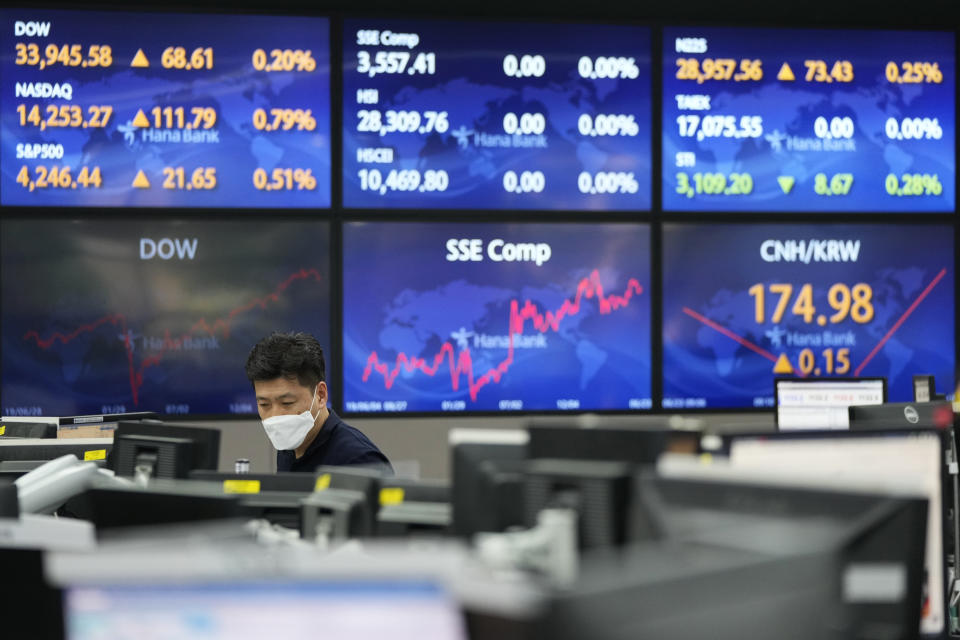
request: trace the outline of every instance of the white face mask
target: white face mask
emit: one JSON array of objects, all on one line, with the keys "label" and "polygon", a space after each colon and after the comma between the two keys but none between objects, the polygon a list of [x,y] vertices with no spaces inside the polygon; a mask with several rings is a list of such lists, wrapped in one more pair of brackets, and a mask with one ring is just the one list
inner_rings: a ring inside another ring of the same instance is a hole
[{"label": "white face mask", "polygon": [[311,412],[316,399],[316,391],[309,409],[299,414],[293,415],[278,415],[262,420],[262,424],[270,441],[277,450],[293,450],[300,446],[315,423],[316,418]]}]

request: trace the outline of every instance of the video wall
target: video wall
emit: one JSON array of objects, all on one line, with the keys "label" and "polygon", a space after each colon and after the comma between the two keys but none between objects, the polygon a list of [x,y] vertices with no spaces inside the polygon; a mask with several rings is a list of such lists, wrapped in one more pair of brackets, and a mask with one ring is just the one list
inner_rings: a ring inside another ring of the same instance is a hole
[{"label": "video wall", "polygon": [[224,416],[257,411],[242,366],[253,343],[274,330],[312,332],[325,346],[333,406],[345,414],[613,412],[770,408],[774,376],[885,376],[891,401],[912,399],[912,375],[934,374],[941,394],[956,386],[956,32],[502,21],[308,15],[194,14],[26,9],[0,10],[0,410],[22,416],[153,410],[167,415]]}]

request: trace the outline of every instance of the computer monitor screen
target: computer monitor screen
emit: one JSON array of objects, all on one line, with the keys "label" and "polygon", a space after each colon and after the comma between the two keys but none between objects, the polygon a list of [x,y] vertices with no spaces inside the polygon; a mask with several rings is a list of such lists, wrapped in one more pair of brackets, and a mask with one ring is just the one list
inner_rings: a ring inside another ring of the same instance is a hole
[{"label": "computer monitor screen", "polygon": [[884,378],[841,379],[819,378],[794,378],[790,379],[776,378],[775,383],[775,397],[776,401],[775,422],[779,430],[812,429],[849,429],[848,407],[852,405],[876,405],[886,402],[886,382]]},{"label": "computer monitor screen", "polygon": [[162,629],[165,637],[219,640],[260,640],[267,637],[300,638],[322,637],[327,640],[421,640],[466,640],[462,616],[457,604],[445,590],[432,581],[384,578],[363,580],[316,580],[240,583],[156,585],[80,586],[68,588],[64,596],[66,640],[93,640],[110,637],[154,637]]},{"label": "computer monitor screen", "polygon": [[137,467],[146,468],[140,473],[145,473],[150,477],[175,478],[187,478],[190,471],[197,469],[217,470],[219,456],[220,430],[216,429],[157,423],[134,423],[120,422],[114,436],[113,468],[120,476],[134,476],[138,471]]},{"label": "computer monitor screen", "polygon": [[[954,230],[951,226],[920,224],[688,224],[663,224],[662,261],[663,408],[670,409],[774,408],[773,383],[774,377],[886,377],[890,401],[905,401],[913,399],[912,374],[923,370],[952,387],[955,376],[955,269]],[[696,247],[696,260],[691,260],[691,247]]]},{"label": "computer monitor screen", "polygon": [[364,413],[623,410],[651,408],[650,275],[650,227],[641,223],[568,224],[350,222],[343,228],[343,382],[345,410]]},{"label": "computer monitor screen", "polygon": [[651,30],[641,25],[550,22],[527,23],[356,18],[343,21],[343,198],[345,207],[427,209],[573,210],[640,211],[651,207]]},{"label": "computer monitor screen", "polygon": [[170,415],[256,414],[254,397],[242,367],[253,344],[273,331],[308,331],[326,347],[329,343],[329,224],[315,219],[248,221],[239,216],[214,220],[133,217],[121,219],[76,219],[53,224],[41,219],[0,220],[0,304],[4,310],[2,329],[2,413],[6,416],[30,416],[117,413],[146,409]]},{"label": "computer monitor screen", "polygon": [[26,7],[0,12],[2,32],[9,35],[9,54],[0,59],[0,92],[9,99],[0,104],[0,135],[5,143],[0,150],[0,201],[4,206],[71,207],[144,207],[323,208],[331,205],[329,20],[321,16],[257,15],[227,11],[219,14],[49,10],[22,3]]},{"label": "computer monitor screen", "polygon": [[942,31],[825,30],[697,26],[664,28],[662,65],[663,207],[667,211],[782,212],[899,212],[911,214],[955,211],[955,32],[944,23]]},{"label": "computer monitor screen", "polygon": [[734,468],[766,475],[770,479],[785,477],[791,480],[801,479],[813,487],[857,486],[866,491],[879,491],[892,494],[923,495],[928,498],[927,523],[927,538],[924,546],[925,598],[920,630],[925,634],[943,633],[946,622],[946,584],[944,546],[944,493],[945,457],[949,442],[943,430],[918,429],[909,431],[799,431],[735,438],[730,443],[730,463]]}]

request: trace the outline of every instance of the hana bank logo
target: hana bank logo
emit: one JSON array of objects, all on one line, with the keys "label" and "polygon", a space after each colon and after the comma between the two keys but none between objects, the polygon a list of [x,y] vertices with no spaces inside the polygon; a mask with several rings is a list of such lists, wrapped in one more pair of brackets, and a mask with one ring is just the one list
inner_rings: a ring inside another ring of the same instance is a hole
[{"label": "hana bank logo", "polygon": [[456,139],[460,148],[464,149],[468,148],[470,137],[476,133],[474,129],[467,129],[465,125],[461,125],[458,129],[451,131],[451,135]]}]

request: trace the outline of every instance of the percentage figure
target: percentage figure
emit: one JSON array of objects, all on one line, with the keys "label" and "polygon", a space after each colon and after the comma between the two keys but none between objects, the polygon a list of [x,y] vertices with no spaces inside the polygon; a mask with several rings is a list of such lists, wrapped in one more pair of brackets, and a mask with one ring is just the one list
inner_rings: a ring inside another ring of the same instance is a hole
[{"label": "percentage figure", "polygon": [[591,58],[583,55],[578,62],[578,71],[581,77],[589,79],[638,79],[640,71],[634,57],[603,57]]},{"label": "percentage figure", "polygon": [[252,55],[252,64],[255,70],[268,72],[293,71],[313,72],[317,65],[311,50],[272,49],[269,53],[263,49],[256,49]]},{"label": "percentage figure", "polygon": [[636,194],[639,190],[639,184],[633,172],[598,172],[594,174],[584,171],[578,175],[578,189],[585,194]]},{"label": "percentage figure", "polygon": [[316,129],[317,123],[311,109],[294,109],[272,108],[268,111],[259,107],[253,113],[253,124],[256,129],[266,131],[272,131],[279,130],[288,131],[295,128],[299,131],[312,131]]},{"label": "percentage figure", "polygon": [[943,129],[938,118],[904,118],[900,120],[892,117],[885,122],[885,132],[888,138],[897,140],[942,139],[943,135]]},{"label": "percentage figure", "polygon": [[888,194],[892,196],[921,196],[925,195],[938,196],[942,194],[943,187],[937,174],[904,174],[900,176],[891,173],[886,177],[885,186]]},{"label": "percentage figure", "polygon": [[901,63],[891,61],[887,63],[885,71],[888,82],[893,83],[906,83],[910,84],[921,83],[931,83],[938,84],[943,82],[943,75],[938,62],[912,61],[905,61]]},{"label": "percentage figure", "polygon": [[632,137],[639,134],[639,126],[633,115],[623,114],[601,114],[594,116],[583,114],[578,118],[578,129],[581,135],[588,136],[627,136]]},{"label": "percentage figure", "polygon": [[256,189],[267,191],[312,190],[317,187],[317,180],[313,175],[311,169],[295,168],[275,168],[268,172],[262,168],[257,168],[253,174],[253,183]]}]

